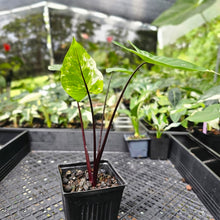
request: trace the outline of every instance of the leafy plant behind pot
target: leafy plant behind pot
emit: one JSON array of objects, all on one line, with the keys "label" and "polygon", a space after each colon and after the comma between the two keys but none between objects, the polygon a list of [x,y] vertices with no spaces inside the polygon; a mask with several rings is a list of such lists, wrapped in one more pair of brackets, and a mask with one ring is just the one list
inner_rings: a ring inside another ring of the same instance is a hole
[{"label": "leafy plant behind pot", "polygon": [[[157,103],[151,103],[150,105],[144,106],[143,107],[144,111],[144,115],[145,115],[143,119],[148,124],[154,129],[156,130],[156,138],[161,138],[162,135],[164,131],[166,131],[174,127],[176,127],[180,125],[180,123],[176,122],[169,124],[168,118],[166,114],[166,112],[164,112],[165,108],[165,107],[160,109]],[[168,110],[169,109],[165,110],[168,111]]]},{"label": "leafy plant behind pot", "polygon": [[178,88],[174,88],[168,91],[168,99],[172,105],[173,107],[177,107],[176,106],[179,102],[181,99],[181,92]]},{"label": "leafy plant behind pot", "polygon": [[206,91],[199,99],[198,101],[199,103],[204,102],[205,104],[205,108],[200,111],[196,111],[194,112],[187,118],[185,119],[196,123],[202,122],[208,124],[208,128],[214,128],[218,130],[220,129],[219,122],[220,124],[220,86],[215,86]]},{"label": "leafy plant behind pot", "polygon": [[[116,104],[111,118],[103,140],[102,141],[102,136],[103,126],[101,126],[100,134],[100,138],[98,148],[97,150],[96,145],[96,133],[93,108],[92,102],[91,98],[90,93],[98,94],[98,93],[102,92],[103,86],[103,77],[101,73],[97,70],[95,62],[89,55],[82,46],[73,39],[72,43],[64,59],[62,67],[61,66],[54,66],[49,68],[55,70],[60,70],[61,67],[61,82],[64,89],[67,93],[77,101],[78,105],[79,117],[80,115],[82,134],[85,154],[89,176],[90,182],[91,180],[93,186],[95,186],[97,181],[97,176],[99,165],[107,140],[113,120],[120,102],[122,98],[127,87],[135,73],[147,62],[160,65],[173,67],[181,69],[188,70],[207,71],[206,69],[184,61],[175,59],[162,57],[158,57],[143,51],[139,50],[138,48],[131,44],[136,50],[134,52],[146,61],[140,64],[132,73],[126,83],[120,95]],[[90,160],[87,148],[84,130],[82,117],[79,102],[86,97],[88,96],[90,104],[91,112],[93,120],[93,157],[94,163],[93,174],[92,172]],[[116,42],[114,43],[132,52],[133,50],[128,49],[122,45]],[[104,116],[106,102],[107,98],[106,99],[103,108],[103,114]],[[109,85],[106,95],[106,97],[108,96]]]},{"label": "leafy plant behind pot", "polygon": [[[208,70],[202,67],[200,67],[196,65],[179,59],[175,59],[167,57],[159,56],[155,56],[145,51],[141,50],[135,46],[135,45],[130,42],[131,46],[136,50],[133,50],[124,46],[117,42],[115,42],[115,44],[130,52],[131,52],[137,55],[143,60],[150,63],[156,64],[167,67],[175,68],[183,70],[207,72],[209,72],[216,73],[212,70]],[[153,109],[151,116],[150,116],[153,121],[152,125],[154,124],[155,129],[156,127],[157,133],[157,137],[160,137],[162,133],[161,132],[161,131],[170,129],[171,127],[175,127],[179,125],[176,121],[168,126],[167,127],[165,115],[161,115],[161,114],[157,117],[154,110]],[[178,91],[173,91],[173,92],[172,96],[170,93],[170,99],[172,99],[172,102],[173,106],[177,105],[180,95]]]},{"label": "leafy plant behind pot", "polygon": [[130,101],[130,109],[119,109],[119,112],[122,113],[126,114],[131,120],[134,130],[134,137],[137,138],[141,138],[141,135],[139,131],[139,120],[144,116],[144,112],[142,108],[140,107],[143,105],[145,98],[142,96],[138,98],[136,97],[132,97]]}]

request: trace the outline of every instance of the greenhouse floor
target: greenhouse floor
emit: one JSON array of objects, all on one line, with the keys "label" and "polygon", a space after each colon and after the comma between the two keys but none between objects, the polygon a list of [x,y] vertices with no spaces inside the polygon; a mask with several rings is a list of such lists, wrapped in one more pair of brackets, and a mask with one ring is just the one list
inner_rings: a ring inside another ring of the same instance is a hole
[{"label": "greenhouse floor", "polygon": [[[181,176],[169,160],[166,161],[146,159],[131,159],[128,152],[105,152],[102,159],[108,159],[113,165],[124,179],[128,183],[124,191],[118,218],[122,220],[151,219],[155,220],[164,219],[195,219],[201,220],[213,218],[209,212],[201,202],[193,191],[186,190],[187,183],[184,183]],[[57,165],[63,163],[70,163],[80,161],[84,156],[83,152],[63,151],[65,152],[51,151],[31,151],[0,183],[0,219],[23,219],[27,220],[42,219],[54,219],[59,220],[64,218],[60,186],[58,176]]]}]

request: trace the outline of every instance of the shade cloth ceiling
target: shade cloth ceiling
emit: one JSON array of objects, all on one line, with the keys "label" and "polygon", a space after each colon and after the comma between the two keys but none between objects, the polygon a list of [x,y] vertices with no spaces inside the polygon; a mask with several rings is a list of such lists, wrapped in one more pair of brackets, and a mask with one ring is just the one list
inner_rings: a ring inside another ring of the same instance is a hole
[{"label": "shade cloth ceiling", "polygon": [[[112,15],[124,18],[130,20],[135,20],[140,21],[144,23],[150,23],[165,10],[172,6],[172,4],[177,0],[104,0],[106,1],[100,0],[52,0],[48,1],[43,2],[58,3],[70,7],[75,7],[103,13],[108,15]],[[30,5],[42,2],[43,1],[37,0],[0,0],[0,12],[13,10],[13,9]]]}]

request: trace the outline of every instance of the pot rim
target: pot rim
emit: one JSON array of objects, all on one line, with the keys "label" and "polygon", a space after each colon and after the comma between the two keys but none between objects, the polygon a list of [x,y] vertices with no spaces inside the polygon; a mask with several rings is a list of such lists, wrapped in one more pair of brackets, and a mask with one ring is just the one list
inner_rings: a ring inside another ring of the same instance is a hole
[{"label": "pot rim", "polygon": [[[85,197],[88,193],[92,194],[97,193],[103,193],[107,191],[113,191],[118,189],[123,188],[127,185],[127,183],[121,176],[108,160],[102,160],[101,159],[100,164],[108,165],[111,171],[119,182],[119,185],[117,186],[110,187],[99,189],[94,189],[86,191],[76,192],[66,192],[63,190],[62,179],[62,175],[61,171],[63,167],[64,168],[68,169],[68,167],[81,166],[86,166],[86,162],[79,162],[71,163],[59,164],[58,167],[58,171],[59,175],[60,183],[62,190],[62,194],[66,196],[76,195],[81,196],[85,195]],[[95,162],[91,162],[92,165]]]}]

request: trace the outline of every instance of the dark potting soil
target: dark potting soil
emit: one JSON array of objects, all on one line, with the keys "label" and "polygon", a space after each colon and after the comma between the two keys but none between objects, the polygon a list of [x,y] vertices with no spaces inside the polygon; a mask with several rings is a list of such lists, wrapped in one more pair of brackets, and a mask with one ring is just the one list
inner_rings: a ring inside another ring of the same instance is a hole
[{"label": "dark potting soil", "polygon": [[[7,120],[0,122],[0,127],[11,128],[48,128],[47,124],[46,124],[44,119],[35,119],[32,124],[31,124],[27,122],[19,123],[15,124],[11,121]],[[81,126],[79,122],[70,122],[72,123],[63,124],[65,123],[57,124],[52,123],[51,125],[51,128],[66,128],[77,129],[81,128]],[[102,121],[98,120],[96,122],[96,129],[100,129],[101,127],[101,122]],[[91,123],[90,122],[86,128],[87,129],[92,129],[93,127]],[[111,126],[111,130],[113,130],[113,126]]]},{"label": "dark potting soil", "polygon": [[115,177],[112,176],[107,173],[105,169],[100,169],[98,173],[97,182],[97,186],[96,184],[95,188],[89,180],[89,178],[88,171],[86,170],[76,169],[78,170],[67,170],[62,176],[63,188],[64,192],[79,192],[97,189],[102,189],[110,187],[114,187],[119,185]]},{"label": "dark potting soil", "polygon": [[139,140],[148,138],[147,135],[143,135],[137,136],[132,135],[126,138],[129,140]]},{"label": "dark potting soil", "polygon": [[[207,132],[207,134],[212,135],[216,135],[220,136],[220,130],[215,129],[211,129],[211,130]],[[202,132],[202,129],[199,129],[200,132]]]}]

